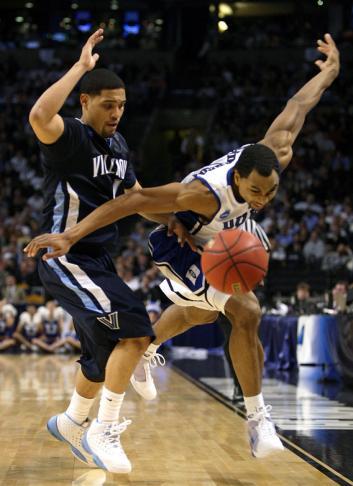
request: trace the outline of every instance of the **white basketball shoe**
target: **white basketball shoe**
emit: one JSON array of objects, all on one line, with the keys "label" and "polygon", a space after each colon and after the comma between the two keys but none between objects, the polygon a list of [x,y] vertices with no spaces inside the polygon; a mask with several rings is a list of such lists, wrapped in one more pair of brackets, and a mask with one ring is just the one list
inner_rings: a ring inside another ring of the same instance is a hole
[{"label": "white basketball shoe", "polygon": [[115,422],[105,422],[99,423],[95,418],[83,438],[83,446],[86,451],[91,454],[96,465],[103,469],[113,473],[130,473],[132,469],[131,464],[124,451],[120,442],[120,435],[126,430],[127,426],[131,424],[131,420],[125,420],[121,423]]},{"label": "white basketball shoe", "polygon": [[158,365],[163,366],[165,365],[165,359],[162,355],[155,352],[151,352],[147,350],[144,354],[137,366],[136,369],[140,374],[144,375],[144,379],[140,381],[133,374],[130,379],[132,385],[136,392],[140,395],[146,400],[152,400],[157,397],[157,392],[151,372],[151,368],[157,367]]},{"label": "white basketball shoe", "polygon": [[253,456],[259,458],[263,458],[271,454],[284,450],[284,447],[276,432],[275,427],[272,421],[269,413],[272,409],[271,405],[268,405],[255,414],[248,415],[248,430],[251,449]]},{"label": "white basketball shoe", "polygon": [[61,414],[57,415],[50,418],[47,424],[48,431],[58,440],[68,443],[72,452],[75,457],[90,467],[96,467],[92,457],[83,447],[82,443],[82,439],[90,424],[88,419],[81,425],[78,424],[71,419],[65,412]]}]

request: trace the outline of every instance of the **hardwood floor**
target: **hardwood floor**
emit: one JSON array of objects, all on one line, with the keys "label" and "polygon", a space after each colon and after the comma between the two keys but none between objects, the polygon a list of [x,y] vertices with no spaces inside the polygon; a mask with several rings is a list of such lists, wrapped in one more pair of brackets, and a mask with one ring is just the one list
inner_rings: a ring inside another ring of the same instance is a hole
[{"label": "hardwood floor", "polygon": [[129,476],[109,474],[97,469],[88,469],[73,457],[67,445],[52,438],[46,429],[46,421],[51,415],[64,411],[72,394],[75,372],[78,366],[73,358],[64,356],[0,355],[0,441],[0,484],[5,486],[118,485],[157,486],[326,486],[337,484],[288,450],[271,459],[263,460],[254,459],[250,454],[246,433],[246,422],[232,411],[167,367],[159,369],[155,374],[160,396],[153,402],[144,402],[132,389],[128,390],[121,415],[134,420],[122,437],[122,443],[133,465],[133,471]]}]

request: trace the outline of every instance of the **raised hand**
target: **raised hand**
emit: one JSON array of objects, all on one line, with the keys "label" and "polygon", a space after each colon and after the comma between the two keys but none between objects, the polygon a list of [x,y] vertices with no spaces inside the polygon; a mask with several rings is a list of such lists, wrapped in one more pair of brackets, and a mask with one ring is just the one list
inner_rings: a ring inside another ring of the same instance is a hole
[{"label": "raised hand", "polygon": [[326,56],[326,60],[317,60],[315,63],[321,71],[329,69],[335,72],[338,74],[340,67],[339,52],[333,39],[330,34],[326,33],[323,40],[319,39],[317,42],[318,45],[317,50]]},{"label": "raised hand", "polygon": [[56,258],[62,256],[68,252],[71,247],[71,243],[67,237],[63,234],[59,233],[60,234],[44,234],[36,237],[22,250],[30,257],[35,257],[39,250],[45,248],[50,250],[42,256],[42,259],[46,261],[52,258]]},{"label": "raised hand", "polygon": [[95,66],[99,58],[99,53],[91,54],[96,45],[103,40],[103,29],[99,29],[91,35],[82,49],[80,58],[78,63],[84,66],[87,72],[88,71],[92,70]]}]

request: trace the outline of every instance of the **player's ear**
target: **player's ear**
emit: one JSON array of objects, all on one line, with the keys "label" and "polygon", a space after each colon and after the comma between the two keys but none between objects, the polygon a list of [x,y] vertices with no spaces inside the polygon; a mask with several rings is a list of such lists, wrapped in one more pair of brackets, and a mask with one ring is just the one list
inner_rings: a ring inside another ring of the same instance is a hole
[{"label": "player's ear", "polygon": [[240,180],[240,176],[238,171],[236,170],[234,170],[234,181],[236,185],[239,185]]},{"label": "player's ear", "polygon": [[81,93],[80,96],[80,101],[82,108],[87,108],[88,103],[89,99],[89,95],[84,93]]}]

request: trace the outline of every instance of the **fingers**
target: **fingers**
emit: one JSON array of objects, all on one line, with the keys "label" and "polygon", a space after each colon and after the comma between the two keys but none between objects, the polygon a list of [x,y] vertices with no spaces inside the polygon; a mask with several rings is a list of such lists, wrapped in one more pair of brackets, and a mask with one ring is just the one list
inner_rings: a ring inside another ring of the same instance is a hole
[{"label": "fingers", "polygon": [[321,60],[317,60],[316,62],[315,60],[315,65],[319,67],[320,70],[324,64],[325,63]]},{"label": "fingers", "polygon": [[100,28],[92,34],[89,38],[87,42],[89,42],[95,45],[103,40],[103,34],[104,32],[102,28]]},{"label": "fingers", "polygon": [[51,259],[53,258],[57,258],[64,255],[64,252],[63,252],[59,250],[55,250],[57,251],[53,251],[45,253],[42,257],[42,260],[46,261]]},{"label": "fingers", "polygon": [[30,257],[35,257],[38,252],[40,249],[50,247],[53,242],[53,235],[48,234],[44,234],[35,238],[25,247],[23,251]]}]

